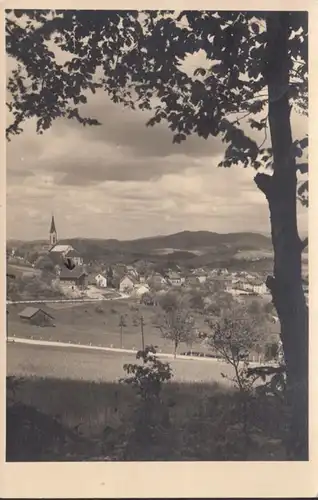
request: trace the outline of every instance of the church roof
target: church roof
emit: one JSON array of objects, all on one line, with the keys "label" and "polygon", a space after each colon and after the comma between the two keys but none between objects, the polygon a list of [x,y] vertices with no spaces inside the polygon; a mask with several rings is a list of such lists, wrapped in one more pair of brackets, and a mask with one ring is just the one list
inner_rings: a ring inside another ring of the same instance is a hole
[{"label": "church roof", "polygon": [[56,233],[56,229],[55,222],[53,214],[52,217],[50,230],[50,234],[55,233]]},{"label": "church roof", "polygon": [[73,248],[69,245],[58,244],[51,248],[50,252],[57,252],[61,253],[71,251],[72,249]]}]

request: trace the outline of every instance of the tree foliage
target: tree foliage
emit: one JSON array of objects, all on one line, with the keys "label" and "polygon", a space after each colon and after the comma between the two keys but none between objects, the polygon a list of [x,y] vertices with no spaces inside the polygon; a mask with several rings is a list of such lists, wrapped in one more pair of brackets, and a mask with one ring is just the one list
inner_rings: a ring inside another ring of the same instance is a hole
[{"label": "tree foliage", "polygon": [[[151,127],[165,120],[173,133],[173,142],[180,143],[193,133],[204,138],[220,136],[226,147],[225,156],[219,166],[228,167],[234,164],[251,165],[256,169],[264,165],[271,167],[273,163],[272,152],[267,140],[268,110],[267,74],[275,70],[275,61],[272,57],[265,22],[272,14],[268,12],[158,11],[136,11],[8,10],[6,18],[6,52],[18,62],[7,83],[10,96],[7,105],[14,118],[7,128],[8,139],[22,131],[24,120],[35,117],[39,134],[50,127],[54,120],[62,117],[76,120],[83,125],[99,125],[98,119],[85,116],[83,106],[87,101],[89,93],[95,93],[99,89],[106,91],[112,100],[129,107],[152,111],[152,115],[147,124]],[[308,72],[307,41],[308,36],[307,13],[289,12],[289,66],[290,80],[288,90],[291,106],[298,112],[307,114]],[[308,170],[307,160],[301,158],[308,144],[308,136],[294,141],[294,156],[299,159],[298,168],[302,174]],[[196,67],[192,73],[185,69],[188,58],[199,53],[203,54],[204,67]],[[304,203],[308,202],[308,182],[299,185],[299,197]],[[280,88],[270,99],[278,99],[286,89]],[[263,134],[257,141],[258,132]]]},{"label": "tree foliage", "polygon": [[230,378],[241,391],[249,390],[253,381],[247,377],[247,371],[251,352],[255,350],[256,346],[263,342],[264,332],[260,326],[258,321],[249,314],[246,308],[240,305],[236,305],[231,311],[228,310],[217,319],[210,322],[211,334],[208,341],[209,345],[218,353],[225,362],[232,366],[234,370],[234,377]]},{"label": "tree foliage", "polygon": [[172,340],[174,347],[174,353],[176,357],[178,345],[182,342],[189,344],[191,344],[195,338],[194,319],[191,313],[189,302],[187,297],[174,293],[169,292],[159,299],[160,310],[157,316],[157,324],[161,332],[163,337]]}]

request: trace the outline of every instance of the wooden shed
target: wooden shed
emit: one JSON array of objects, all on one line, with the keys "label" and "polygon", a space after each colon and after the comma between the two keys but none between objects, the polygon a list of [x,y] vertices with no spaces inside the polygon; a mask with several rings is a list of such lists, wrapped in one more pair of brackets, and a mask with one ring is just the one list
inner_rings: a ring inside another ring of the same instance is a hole
[{"label": "wooden shed", "polygon": [[38,326],[53,326],[53,322],[54,318],[48,313],[42,309],[41,308],[31,307],[26,307],[19,315],[20,319],[25,322]]}]

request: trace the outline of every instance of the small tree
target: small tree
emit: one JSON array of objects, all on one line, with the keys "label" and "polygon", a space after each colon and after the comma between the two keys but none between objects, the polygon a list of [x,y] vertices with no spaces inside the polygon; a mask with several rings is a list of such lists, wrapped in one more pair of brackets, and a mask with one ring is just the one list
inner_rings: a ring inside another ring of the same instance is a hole
[{"label": "small tree", "polygon": [[159,398],[162,388],[162,383],[171,379],[172,373],[169,363],[164,363],[159,360],[156,355],[156,350],[154,346],[150,345],[145,347],[145,349],[137,352],[136,357],[137,360],[142,360],[143,364],[125,364],[123,368],[129,377],[120,380],[123,382],[136,388],[139,396],[144,401],[148,401]]},{"label": "small tree", "polygon": [[177,354],[177,350],[180,343],[184,342],[191,345],[195,337],[194,322],[193,316],[191,315],[188,300],[183,296],[170,293],[165,295],[159,302],[160,310],[157,320],[157,324],[163,337],[173,341],[174,351],[174,357],[176,358]]},{"label": "small tree", "polygon": [[248,312],[253,315],[255,316],[263,314],[262,313],[262,308],[260,304],[257,300],[253,300],[248,306]]},{"label": "small tree", "polygon": [[127,326],[126,323],[125,318],[122,314],[120,317],[119,323],[120,331],[120,346],[122,349],[123,345],[123,328]]},{"label": "small tree", "polygon": [[114,288],[114,275],[112,267],[109,267],[106,272],[107,286],[110,288]]},{"label": "small tree", "polygon": [[120,382],[130,385],[136,389],[140,404],[136,408],[135,412],[133,437],[135,437],[138,444],[145,442],[149,443],[154,437],[154,432],[157,425],[161,423],[159,416],[159,410],[162,410],[162,402],[160,397],[162,389],[163,383],[169,381],[172,376],[172,371],[169,363],[161,362],[157,357],[155,347],[151,345],[145,347],[145,349],[137,352],[136,359],[142,361],[142,363],[126,364],[123,367],[126,373],[126,378],[121,379]]},{"label": "small tree", "polygon": [[262,335],[254,319],[247,312],[245,308],[237,306],[214,322],[210,323],[212,333],[209,339],[208,343],[220,356],[223,360],[233,368],[234,372],[234,376],[228,376],[222,373],[222,376],[233,382],[239,391],[239,400],[243,426],[243,430],[247,443],[249,442],[248,425],[248,405],[249,395],[257,376],[249,376],[248,373],[250,353],[262,339]]}]

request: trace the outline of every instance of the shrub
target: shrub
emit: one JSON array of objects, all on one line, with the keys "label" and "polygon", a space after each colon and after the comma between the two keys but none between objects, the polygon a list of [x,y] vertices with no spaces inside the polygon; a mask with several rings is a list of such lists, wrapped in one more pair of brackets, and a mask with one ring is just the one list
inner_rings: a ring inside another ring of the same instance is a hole
[{"label": "shrub", "polygon": [[[144,351],[138,351],[136,355],[136,360],[142,360],[142,364],[138,363],[134,364],[125,364],[123,368],[128,376],[120,380],[123,383],[130,385],[136,390],[139,403],[134,412],[133,426],[130,438],[131,451],[135,453],[134,448],[154,441],[158,430],[162,425],[169,423],[169,414],[162,403],[161,394],[163,383],[169,381],[172,376],[172,371],[169,363],[161,362],[156,356],[156,349],[151,345],[145,347]],[[127,452],[129,454],[129,445]]]}]

